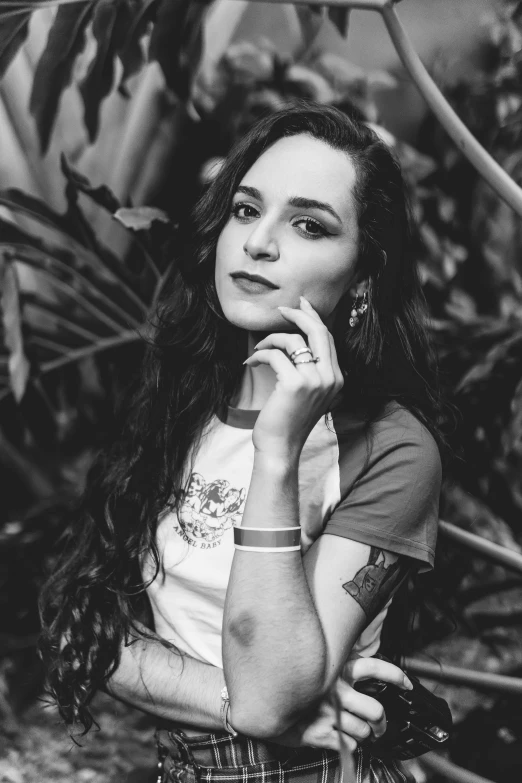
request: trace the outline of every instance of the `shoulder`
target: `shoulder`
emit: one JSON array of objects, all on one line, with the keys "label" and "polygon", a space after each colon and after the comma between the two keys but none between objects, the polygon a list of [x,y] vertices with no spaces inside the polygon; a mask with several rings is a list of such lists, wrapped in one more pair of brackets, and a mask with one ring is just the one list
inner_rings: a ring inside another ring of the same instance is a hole
[{"label": "shoulder", "polygon": [[420,460],[424,464],[432,464],[440,469],[441,463],[440,452],[434,437],[427,428],[411,411],[397,403],[393,402],[387,405],[382,415],[370,424],[371,449],[376,459],[391,451],[405,459]]},{"label": "shoulder", "polygon": [[341,499],[351,494],[356,486],[366,485],[373,494],[376,490],[397,493],[418,492],[438,496],[442,480],[442,469],[440,453],[436,441],[425,425],[409,410],[395,402],[391,402],[367,425],[362,419],[341,415],[332,418],[337,437]]},{"label": "shoulder", "polygon": [[391,403],[368,425],[352,423],[343,429],[338,439],[339,459],[340,501],[325,528],[325,532],[349,537],[364,543],[421,560],[429,565],[433,565],[438,519],[438,507],[442,476],[441,461],[437,443],[425,425],[407,409],[395,403]]}]

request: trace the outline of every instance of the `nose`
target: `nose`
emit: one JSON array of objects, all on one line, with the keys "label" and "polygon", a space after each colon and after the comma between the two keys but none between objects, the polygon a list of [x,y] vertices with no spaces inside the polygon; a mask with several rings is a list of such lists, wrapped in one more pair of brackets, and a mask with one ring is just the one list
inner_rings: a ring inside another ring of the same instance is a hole
[{"label": "nose", "polygon": [[276,261],[279,257],[279,251],[278,244],[268,224],[262,225],[259,221],[249,235],[243,246],[244,252],[254,260]]}]

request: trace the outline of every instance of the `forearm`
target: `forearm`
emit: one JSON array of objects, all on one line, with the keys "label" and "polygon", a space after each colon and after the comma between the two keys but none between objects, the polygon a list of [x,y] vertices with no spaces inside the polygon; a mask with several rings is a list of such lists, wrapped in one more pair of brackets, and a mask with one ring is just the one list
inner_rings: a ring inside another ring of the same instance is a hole
[{"label": "forearm", "polygon": [[[223,628],[223,652],[225,676],[231,698],[232,723],[242,731],[260,736],[272,736],[284,731],[321,696],[324,679],[326,648],[323,634],[304,571],[300,552],[253,552],[236,550],[226,598]],[[290,460],[284,463],[271,462],[256,455],[251,482],[242,520],[243,527],[286,527],[299,525],[298,460]]]},{"label": "forearm", "polygon": [[131,644],[122,648],[120,665],[107,683],[107,692],[114,697],[150,714],[178,723],[187,724],[210,731],[223,729],[220,714],[220,691],[224,684],[224,676],[222,670],[166,648],[158,641],[152,639],[138,638]]}]

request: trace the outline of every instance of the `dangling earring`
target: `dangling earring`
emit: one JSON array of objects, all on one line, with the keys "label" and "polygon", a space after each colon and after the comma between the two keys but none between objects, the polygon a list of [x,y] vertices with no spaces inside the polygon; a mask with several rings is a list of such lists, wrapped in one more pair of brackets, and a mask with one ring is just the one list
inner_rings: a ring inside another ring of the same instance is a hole
[{"label": "dangling earring", "polygon": [[349,321],[349,325],[353,328],[357,326],[359,322],[361,317],[365,314],[368,308],[368,294],[366,290],[361,297],[362,301],[359,303],[360,296],[357,294],[353,303]]}]

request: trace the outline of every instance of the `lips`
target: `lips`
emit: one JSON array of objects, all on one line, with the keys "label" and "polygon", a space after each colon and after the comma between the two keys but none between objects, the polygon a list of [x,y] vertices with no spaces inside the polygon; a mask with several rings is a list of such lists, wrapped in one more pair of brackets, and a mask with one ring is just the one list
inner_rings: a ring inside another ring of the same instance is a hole
[{"label": "lips", "polygon": [[259,275],[255,274],[250,274],[246,272],[238,272],[230,274],[233,279],[243,279],[262,284],[272,289],[276,289],[279,287],[273,283],[265,278]]}]

